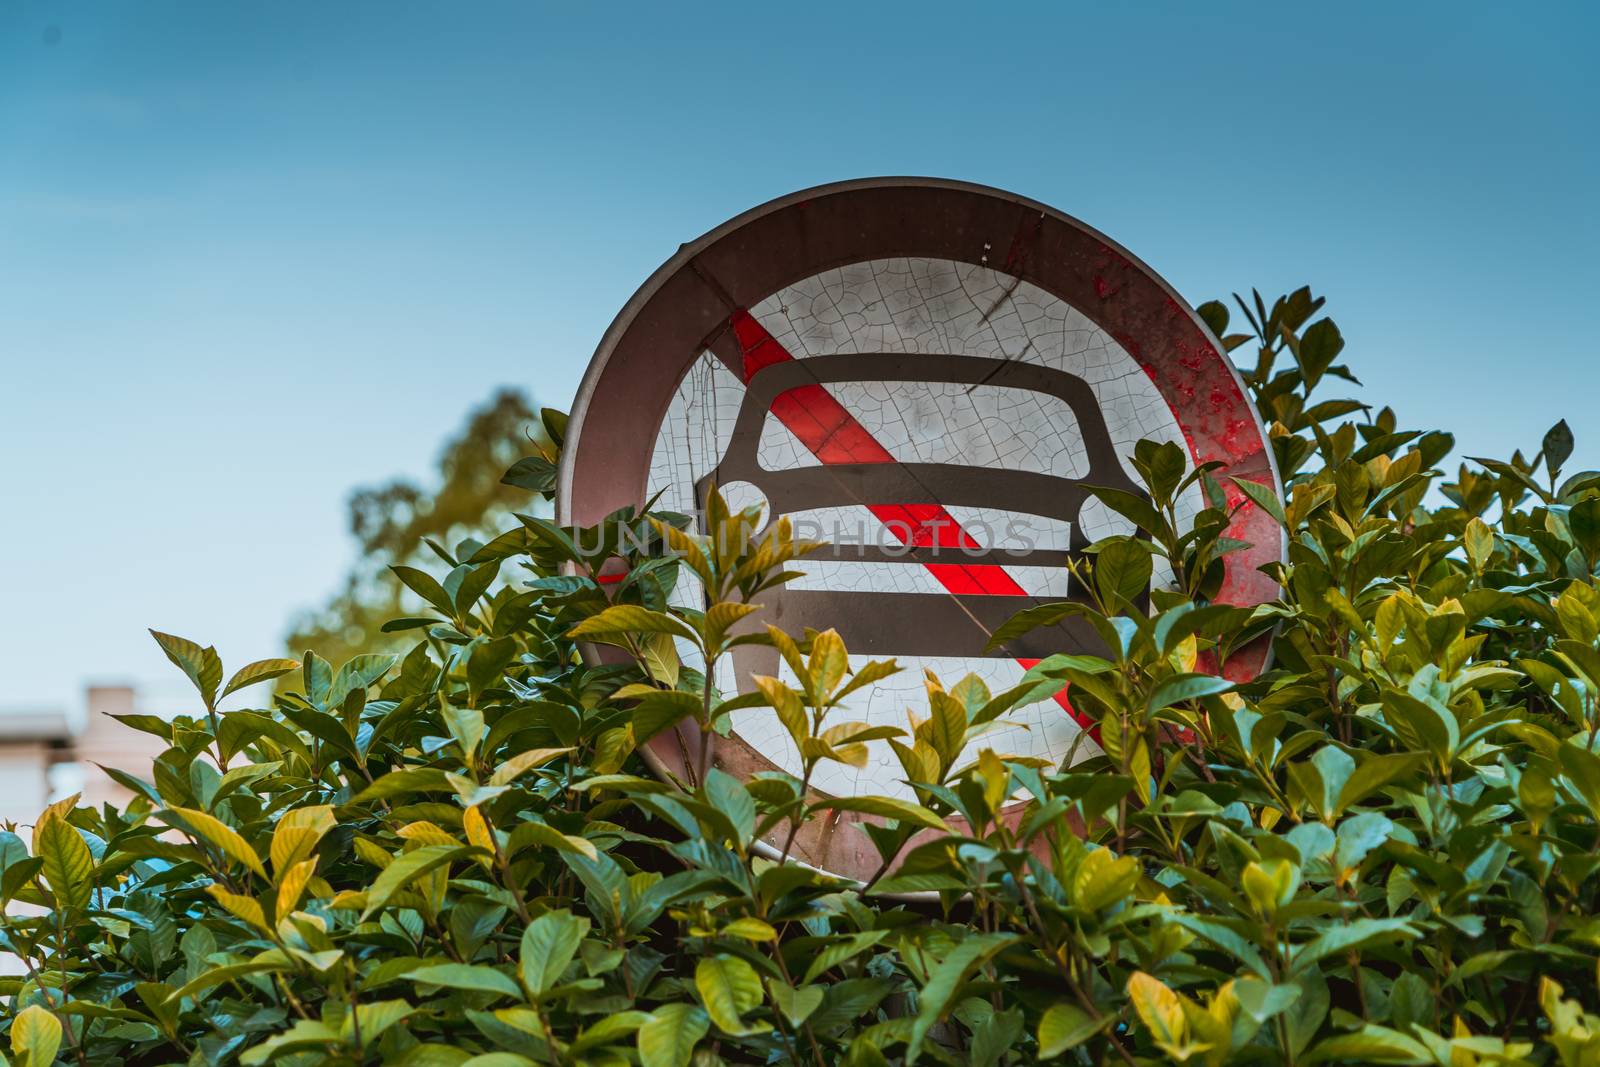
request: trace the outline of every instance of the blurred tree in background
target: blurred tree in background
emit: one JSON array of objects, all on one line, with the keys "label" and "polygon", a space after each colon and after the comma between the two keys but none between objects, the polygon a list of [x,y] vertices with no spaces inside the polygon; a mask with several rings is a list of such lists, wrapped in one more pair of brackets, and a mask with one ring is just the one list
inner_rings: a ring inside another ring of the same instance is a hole
[{"label": "blurred tree in background", "polygon": [[459,433],[446,443],[439,456],[437,485],[428,489],[404,478],[356,489],[349,499],[349,527],[357,542],[356,560],[341,589],[323,607],[305,612],[293,621],[287,640],[288,651],[297,657],[308,649],[333,662],[343,662],[358,654],[380,652],[410,645],[412,635],[382,632],[382,623],[410,612],[412,596],[390,572],[391,565],[427,565],[435,554],[429,542],[446,549],[464,540],[488,539],[507,524],[513,511],[532,512],[540,501],[536,492],[554,472],[538,457],[518,462],[531,452],[545,452],[549,435],[522,390],[501,387],[487,402],[470,413]]}]

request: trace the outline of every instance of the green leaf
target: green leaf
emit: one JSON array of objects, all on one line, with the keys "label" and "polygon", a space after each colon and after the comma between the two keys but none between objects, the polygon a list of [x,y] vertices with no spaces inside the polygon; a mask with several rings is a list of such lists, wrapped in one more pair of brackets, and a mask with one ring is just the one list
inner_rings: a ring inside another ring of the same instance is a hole
[{"label": "green leaf", "polygon": [[1356,768],[1355,760],[1340,748],[1332,744],[1324,746],[1313,755],[1309,765],[1317,772],[1321,787],[1319,794],[1311,797],[1320,815],[1331,820],[1337,805],[1337,798]]},{"label": "green leaf", "polygon": [[278,1034],[244,1052],[240,1057],[240,1063],[245,1067],[254,1067],[268,1062],[280,1054],[299,1051],[321,1050],[340,1041],[340,1033],[321,1021],[300,1019],[288,1031]]},{"label": "green leaf", "polygon": [[685,1003],[669,1003],[655,1009],[651,1014],[651,1019],[640,1027],[636,1039],[641,1067],[687,1067],[697,1044],[709,1032],[710,1024],[707,1014],[697,1006]]},{"label": "green leaf", "polygon": [[803,979],[804,984],[812,982],[832,968],[879,944],[889,935],[887,930],[859,932],[827,945],[810,963]]},{"label": "green leaf", "polygon": [[619,1038],[634,1034],[642,1025],[650,1020],[650,1015],[641,1011],[624,1011],[604,1016],[585,1028],[579,1036],[569,1047],[569,1052],[575,1054],[603,1046],[615,1044]]},{"label": "green leaf", "polygon": [[417,1010],[402,998],[358,1004],[352,1014],[347,1014],[340,1035],[352,1039],[359,1030],[362,1048],[368,1047],[388,1028],[400,1022]]},{"label": "green leaf", "polygon": [[795,989],[776,979],[768,981],[768,988],[774,1003],[793,1027],[797,1028],[814,1013],[823,1000],[824,990],[821,986],[807,985]]},{"label": "green leaf", "polygon": [[170,661],[180,668],[195,686],[208,708],[214,706],[221,681],[222,665],[214,648],[203,648],[196,643],[187,639],[152,630],[150,632]]},{"label": "green leaf", "polygon": [[95,864],[91,851],[80,833],[60,813],[51,811],[37,829],[37,855],[42,862],[42,873],[60,907],[87,909],[92,897]]},{"label": "green leaf", "polygon": [[1330,319],[1324,318],[1310,325],[1301,336],[1295,352],[1307,391],[1315,387],[1344,347],[1344,343],[1336,324]]},{"label": "green leaf", "polygon": [[1150,553],[1143,543],[1132,538],[1119,537],[1103,542],[1095,557],[1093,577],[1101,597],[1110,608],[1121,602],[1132,603],[1148,591],[1153,567]]},{"label": "green leaf", "polygon": [[1116,488],[1093,486],[1086,486],[1087,490],[1107,507],[1128,519],[1140,530],[1152,533],[1162,531],[1165,525],[1156,509],[1144,496]]},{"label": "green leaf", "polygon": [[903,799],[874,796],[855,797],[830,797],[819,800],[811,810],[823,810],[827,809],[862,812],[950,833],[950,827],[937,814],[918,804]]},{"label": "green leaf", "polygon": [[1591,496],[1573,505],[1567,516],[1567,526],[1574,542],[1585,555],[1586,559],[1592,560],[1600,555],[1600,497]]},{"label": "green leaf", "polygon": [[1088,912],[1096,912],[1127,897],[1137,883],[1141,873],[1139,862],[1136,856],[1117,857],[1107,848],[1095,848],[1082,857],[1070,881],[1070,897],[1076,906]]},{"label": "green leaf", "polygon": [[1041,1059],[1053,1058],[1075,1047],[1096,1034],[1116,1018],[1112,1015],[1096,1019],[1074,1004],[1063,1002],[1050,1006],[1040,1019],[1037,1038],[1039,1047],[1038,1054]]},{"label": "green leaf", "polygon": [[395,565],[389,569],[410,589],[437,610],[451,618],[456,616],[455,606],[451,598],[435,578],[423,571],[409,566]]},{"label": "green leaf", "polygon": [[1182,1005],[1175,993],[1157,978],[1137,970],[1127,982],[1128,996],[1140,1019],[1155,1040],[1165,1046],[1175,1046],[1182,1043],[1186,1033],[1186,1021]]},{"label": "green leaf", "polygon": [[363,921],[383,908],[396,893],[416,879],[443,865],[478,854],[478,849],[466,846],[437,844],[424,846],[401,854],[380,872],[367,891],[367,901],[362,917]]},{"label": "green leaf", "polygon": [[461,568],[463,574],[454,594],[453,601],[455,606],[463,615],[471,610],[476,602],[487,590],[497,576],[501,564],[501,560],[491,560],[476,566]]},{"label": "green leaf", "polygon": [[561,748],[543,748],[527,750],[508,759],[495,770],[490,779],[489,785],[503,785],[508,784],[527,771],[539,767],[553,759],[573,751],[569,746]]},{"label": "green leaf", "polygon": [[919,1056],[929,1031],[936,1023],[942,1020],[955,1001],[956,995],[976,970],[1020,939],[1016,935],[995,933],[991,934],[967,934],[931,972],[919,996],[918,1011],[907,1046],[906,1064],[913,1064]]},{"label": "green leaf", "polygon": [[313,651],[307,650],[302,660],[302,682],[305,694],[314,706],[325,708],[332,680],[332,669],[329,663]]},{"label": "green leaf", "polygon": [[584,620],[568,631],[566,636],[573,639],[612,637],[634,633],[665,633],[699,643],[698,635],[685,624],[672,616],[636,605],[618,604]]},{"label": "green leaf", "polygon": [[1235,685],[1226,679],[1209,674],[1189,673],[1174,676],[1165,680],[1153,691],[1147,703],[1147,713],[1153,713],[1171,705],[1208,696],[1231,692]]},{"label": "green leaf", "polygon": [[467,675],[470,692],[475,695],[495,686],[503,676],[504,669],[515,658],[518,648],[516,639],[508,636],[479,644],[473,648],[468,658]]},{"label": "green leaf", "polygon": [[1318,961],[1332,954],[1345,952],[1378,941],[1401,941],[1418,937],[1418,931],[1406,921],[1394,918],[1384,919],[1359,918],[1328,929],[1312,940],[1297,947],[1292,955],[1289,970],[1290,976],[1303,973]]},{"label": "green leaf", "polygon": [[512,855],[523,848],[535,845],[554,848],[562,851],[578,853],[592,860],[599,856],[593,844],[581,836],[564,834],[547,824],[533,821],[525,821],[517,824],[512,832],[506,852]]},{"label": "green leaf", "polygon": [[229,981],[252,974],[285,971],[293,969],[289,959],[280,949],[270,949],[245,962],[211,967],[202,971],[192,980],[169,995],[169,1001],[177,1002]]},{"label": "green leaf", "polygon": [[653,690],[642,695],[632,711],[635,744],[642,744],[686,719],[696,717],[703,710],[700,697],[695,694],[676,690]]},{"label": "green leaf", "polygon": [[1394,824],[1388,817],[1379,812],[1365,812],[1343,821],[1338,827],[1336,836],[1337,844],[1335,862],[1337,869],[1342,870],[1354,868],[1360,865],[1367,855],[1391,836],[1394,831]]},{"label": "green leaf", "polygon": [[364,691],[377,682],[391,669],[396,660],[396,656],[383,654],[368,654],[357,656],[348,661],[339,669],[332,682],[327,702],[332,709],[344,704],[345,697],[352,691]]},{"label": "green leaf", "polygon": [[488,966],[453,963],[440,963],[414,968],[401,976],[421,983],[463,990],[490,992],[521,999],[522,991],[512,978]]},{"label": "green leaf", "polygon": [[1085,605],[1070,601],[1042,604],[1018,612],[994,631],[985,646],[985,651],[991,651],[1016,638],[1041,628],[1057,624],[1067,618],[1084,613]]},{"label": "green leaf", "polygon": [[466,761],[472,761],[485,730],[485,721],[482,712],[474,708],[442,701],[441,715],[452,737],[460,747]]},{"label": "green leaf", "polygon": [[1459,741],[1459,726],[1453,714],[1405,692],[1390,689],[1383,694],[1383,705],[1385,718],[1409,747],[1426,749],[1441,767],[1452,758]]},{"label": "green leaf", "polygon": [[1434,1017],[1435,999],[1427,978],[1417,972],[1407,972],[1396,977],[1391,990],[1390,1003],[1392,1020],[1397,1026],[1404,1027],[1412,1023],[1427,1025]]},{"label": "green leaf", "polygon": [[1357,1032],[1328,1038],[1314,1046],[1303,1060],[1308,1064],[1331,1061],[1364,1064],[1395,1064],[1404,1065],[1433,1063],[1433,1059],[1424,1045],[1412,1038],[1391,1029],[1369,1024]]},{"label": "green leaf", "polygon": [[1277,494],[1274,489],[1262,483],[1244,478],[1235,477],[1230,479],[1245,496],[1282,525],[1287,525],[1285,517]]},{"label": "green leaf", "polygon": [[311,855],[321,838],[334,828],[336,820],[332,807],[328,805],[313,805],[294,809],[284,813],[274,828],[273,838],[269,848],[269,855],[273,868],[280,876],[290,868]]},{"label": "green leaf", "polygon": [[811,652],[807,666],[812,685],[812,692],[821,697],[831,696],[848,670],[848,658],[845,646],[837,631],[830,629],[817,634],[812,641]]},{"label": "green leaf", "polygon": [[755,800],[742,782],[717,768],[712,768],[707,775],[705,790],[708,799],[714,808],[726,816],[738,835],[739,847],[749,846],[755,828],[757,813]]},{"label": "green leaf", "polygon": [[552,492],[556,486],[557,469],[549,460],[541,456],[529,456],[519,460],[508,469],[501,480],[502,484],[537,492],[545,493]]},{"label": "green leaf", "polygon": [[752,1009],[762,1001],[762,988],[760,980],[754,969],[741,958],[727,956],[701,958],[695,970],[695,985],[709,1018],[724,1033],[736,1036],[759,1032],[760,1027],[747,1027],[740,1018],[743,1013]]},{"label": "green leaf", "polygon": [[219,699],[223,698],[243,688],[265,681],[271,680],[291,672],[300,667],[300,661],[280,658],[260,660],[249,664],[235,672],[223,689]]},{"label": "green leaf", "polygon": [[1196,308],[1198,314],[1216,338],[1221,339],[1226,333],[1230,315],[1226,305],[1219,301],[1214,300],[1203,303]]},{"label": "green leaf", "polygon": [[[43,867],[43,862],[28,855],[26,843],[10,830],[0,830],[0,905],[27,882]],[[13,880],[18,881],[18,885],[12,886]],[[27,871],[27,878],[21,877]]]},{"label": "green leaf", "polygon": [[567,910],[546,912],[528,925],[522,937],[519,971],[523,984],[530,996],[536,999],[558,984],[563,974],[571,963],[590,925],[588,918],[575,917]]},{"label": "green leaf", "polygon": [[430,767],[413,767],[394,771],[380,777],[349,801],[353,805],[422,793],[452,793],[457,790],[444,770]]},{"label": "green leaf", "polygon": [[239,862],[264,879],[269,877],[257,853],[238,832],[213,816],[194,809],[175,807],[169,811],[180,817],[180,821],[174,821],[167,812],[161,817],[171,825],[188,830],[207,841],[227,856]]},{"label": "green leaf", "polygon": [[1558,752],[1558,758],[1565,776],[1574,784],[1596,818],[1600,820],[1600,757],[1573,744],[1562,744]]},{"label": "green leaf", "polygon": [[1573,434],[1566,421],[1562,418],[1543,435],[1542,452],[1548,474],[1552,481],[1573,452],[1575,443]]},{"label": "green leaf", "polygon": [[1474,517],[1467,523],[1462,539],[1463,546],[1475,571],[1482,572],[1494,552],[1494,536],[1490,527],[1479,518]]},{"label": "green leaf", "polygon": [[878,895],[951,891],[959,893],[969,888],[967,881],[950,873],[938,872],[913,872],[891,875],[879,881],[871,892]]},{"label": "green leaf", "polygon": [[58,1017],[36,1004],[25,1008],[17,1014],[11,1025],[10,1042],[14,1053],[27,1055],[29,1067],[47,1067],[54,1062],[63,1037],[63,1029]]},{"label": "green leaf", "polygon": [[1369,756],[1362,761],[1349,776],[1338,793],[1335,808],[1336,815],[1359,803],[1381,788],[1414,772],[1424,761],[1424,756],[1414,753],[1395,753]]}]

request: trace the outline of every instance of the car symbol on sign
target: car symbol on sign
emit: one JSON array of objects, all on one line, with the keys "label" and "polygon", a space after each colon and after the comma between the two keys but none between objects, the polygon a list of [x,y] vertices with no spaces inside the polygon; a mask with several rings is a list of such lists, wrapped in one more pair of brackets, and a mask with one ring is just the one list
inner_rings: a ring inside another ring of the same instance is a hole
[{"label": "car symbol on sign", "polygon": [[[848,354],[781,361],[761,368],[750,377],[725,456],[695,486],[702,509],[711,487],[747,483],[765,495],[768,519],[826,508],[866,506],[892,530],[887,544],[833,542],[806,560],[944,568],[940,595],[861,589],[781,587],[763,593],[763,619],[797,634],[805,628],[838,628],[853,654],[980,657],[989,634],[1021,609],[1074,597],[1031,597],[1003,574],[1004,567],[1063,567],[1088,544],[1079,516],[1092,484],[1144,495],[1122,469],[1097,397],[1087,382],[1068,372],[1017,360],[926,354]],[[898,462],[825,391],[828,383],[911,382],[1000,387],[1048,395],[1068,405],[1089,464],[1085,478],[1067,478],[1045,472],[951,463]],[[954,526],[946,507],[976,507],[1070,523],[1069,549],[984,549]],[[1100,647],[1094,632],[1075,617],[1014,640],[989,656],[1027,659]],[[821,463],[769,471],[757,457],[768,413],[792,425],[810,419],[803,437]],[[771,673],[776,653],[754,646],[736,659],[736,670]]]}]

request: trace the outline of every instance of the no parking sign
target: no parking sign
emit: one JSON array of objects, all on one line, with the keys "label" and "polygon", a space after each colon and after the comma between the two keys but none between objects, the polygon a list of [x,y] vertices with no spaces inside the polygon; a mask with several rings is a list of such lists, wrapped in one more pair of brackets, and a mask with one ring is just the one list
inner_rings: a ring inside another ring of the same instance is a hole
[{"label": "no parking sign", "polygon": [[[1070,620],[984,653],[990,634],[1018,610],[1075,595],[1066,562],[1088,544],[1130,527],[1085,490],[1089,485],[1137,489],[1128,457],[1143,437],[1180,444],[1192,463],[1224,463],[1218,474],[1278,486],[1266,434],[1236,372],[1202,320],[1156,274],[1100,233],[1041,204],[992,189],[932,179],[870,179],[810,189],[753,209],[684,247],[645,283],[608,330],[584,378],[567,433],[557,507],[560,522],[586,526],[657,496],[659,509],[695,514],[713,483],[737,506],[758,502],[829,547],[801,562],[804,577],[762,595],[763,620],[796,634],[807,626],[840,630],[855,664],[892,655],[908,670],[853,694],[840,718],[903,726],[907,706],[920,707],[924,668],[951,683],[972,672],[1000,692],[1043,656],[1079,648]],[[1274,598],[1277,586],[1256,568],[1283,557],[1281,534],[1271,517],[1247,503],[1228,532],[1251,547],[1229,555],[1219,601],[1250,606]],[[1014,711],[983,743],[994,750],[1060,761],[1083,730],[1062,702],[1043,701]],[[799,769],[799,755],[773,711],[736,712],[732,737],[718,746],[717,763],[733,773]],[[879,862],[851,812],[840,812],[826,833],[802,838],[799,857],[843,876],[862,877]],[[876,741],[866,769],[825,762],[812,781],[820,794],[911,796],[887,744]],[[743,691],[751,674],[784,675],[774,650],[749,646],[724,659],[717,682],[726,691]],[[676,743],[663,736],[648,751],[660,769],[680,764]],[[1238,652],[1230,667],[1258,672],[1265,649]],[[679,585],[679,602],[690,603],[699,590]],[[1204,506],[1191,494],[1179,516]]]}]

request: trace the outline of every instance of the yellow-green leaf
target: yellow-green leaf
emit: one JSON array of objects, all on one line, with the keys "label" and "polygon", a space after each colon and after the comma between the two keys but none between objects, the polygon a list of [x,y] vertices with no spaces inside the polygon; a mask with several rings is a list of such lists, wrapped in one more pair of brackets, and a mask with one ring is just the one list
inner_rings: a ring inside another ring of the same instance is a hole
[{"label": "yellow-green leaf", "polygon": [[706,1013],[694,1005],[685,1003],[669,1003],[657,1008],[639,1030],[636,1038],[641,1067],[685,1067],[690,1061],[696,1045],[709,1031],[709,1021]]},{"label": "yellow-green leaf", "polygon": [[271,949],[262,952],[246,962],[212,967],[201,972],[195,979],[171,993],[166,1002],[174,1004],[214,986],[251,974],[282,971],[290,969],[290,961],[281,949]]},{"label": "yellow-green leaf", "polygon": [[772,676],[752,676],[752,681],[767,704],[771,706],[795,743],[800,746],[810,734],[810,724],[799,694],[782,682]]},{"label": "yellow-green leaf", "polygon": [[1075,1047],[1107,1025],[1116,1016],[1106,1016],[1097,1020],[1074,1004],[1060,1002],[1046,1010],[1040,1021],[1038,1030],[1039,1058],[1044,1059],[1052,1058]]},{"label": "yellow-green leaf", "polygon": [[736,920],[723,927],[719,932],[723,936],[758,942],[777,940],[777,932],[768,922],[748,916]]},{"label": "yellow-green leaf", "polygon": [[275,828],[270,850],[270,858],[274,869],[281,874],[309,856],[323,836],[336,825],[332,806],[320,805],[290,810],[281,817]]},{"label": "yellow-green leaf", "polygon": [[760,980],[754,969],[742,959],[726,956],[703,958],[696,967],[695,984],[707,1013],[714,1024],[725,1033],[735,1035],[753,1033],[757,1028],[746,1027],[740,1016],[760,1003],[763,996]]},{"label": "yellow-green leaf", "polygon": [[410,1003],[402,999],[393,999],[357,1005],[354,1012],[346,1015],[340,1035],[351,1039],[359,1031],[362,1047],[370,1045],[383,1031],[402,1020],[416,1010]]},{"label": "yellow-green leaf", "polygon": [[798,1027],[821,1005],[825,990],[821,986],[809,985],[796,989],[776,979],[769,979],[768,988],[774,1003],[793,1026]]},{"label": "yellow-green leaf", "polygon": [[1127,896],[1138,881],[1140,871],[1137,859],[1131,856],[1118,858],[1106,848],[1096,848],[1084,855],[1073,875],[1070,887],[1072,898],[1079,907],[1090,912],[1098,911]]},{"label": "yellow-green leaf", "polygon": [[628,633],[667,633],[698,643],[698,635],[684,623],[672,616],[635,605],[620,604],[612,606],[580,623],[567,632],[567,636],[572,639],[610,637]]},{"label": "yellow-green leaf", "polygon": [[489,784],[495,786],[508,784],[523,773],[571,751],[570,746],[561,748],[543,748],[528,750],[510,758],[497,768],[490,779]]},{"label": "yellow-green leaf", "polygon": [[395,893],[416,879],[445,864],[476,854],[476,849],[465,846],[436,845],[424,846],[398,856],[376,878],[367,893],[367,903],[363,913],[363,921],[388,903]]},{"label": "yellow-green leaf", "polygon": [[251,663],[235,672],[221,692],[219,699],[225,697],[242,688],[279,677],[299,668],[301,662],[291,659],[266,659]]},{"label": "yellow-green leaf", "polygon": [[547,912],[529,924],[522,935],[519,964],[519,974],[525,987],[531,996],[538,997],[557,985],[579,949],[582,941],[591,927],[587,918],[573,916],[565,909]]},{"label": "yellow-green leaf", "polygon": [[39,824],[37,835],[38,856],[43,862],[42,873],[60,907],[86,908],[91,900],[93,888],[94,860],[89,848],[79,832],[62,815],[52,812]]},{"label": "yellow-green leaf", "polygon": [[13,1053],[27,1053],[29,1067],[45,1067],[54,1062],[62,1039],[63,1031],[59,1018],[39,1005],[32,1005],[19,1012],[12,1024],[10,1038]]},{"label": "yellow-green leaf", "polygon": [[182,670],[195,686],[209,708],[213,706],[217,697],[217,690],[221,682],[222,668],[221,661],[213,647],[203,648],[193,641],[173,635],[150,630],[151,635],[158,643],[171,662]]},{"label": "yellow-green leaf", "polygon": [[598,859],[598,853],[593,844],[584,837],[564,834],[547,824],[529,821],[518,824],[511,834],[509,851],[513,853],[529,845],[536,845],[555,848],[559,850],[580,853],[592,861]]},{"label": "yellow-green leaf", "polygon": [[705,628],[709,643],[713,645],[720,644],[729,629],[741,620],[760,609],[758,605],[726,601],[713,604],[707,610],[705,616]]},{"label": "yellow-green leaf", "polygon": [[449,988],[496,993],[515,998],[521,998],[522,991],[514,980],[507,975],[488,966],[453,963],[424,964],[407,972],[403,977],[417,982]]},{"label": "yellow-green leaf", "polygon": [[808,669],[814,692],[820,700],[832,694],[843,678],[848,668],[848,657],[844,643],[837,631],[830,629],[817,634],[813,639]]},{"label": "yellow-green leaf", "polygon": [[1182,1043],[1186,1032],[1186,1020],[1178,995],[1159,980],[1141,971],[1133,974],[1127,985],[1127,992],[1140,1018],[1156,1040],[1164,1044],[1177,1045]]},{"label": "yellow-green leaf", "polygon": [[281,921],[295,910],[316,868],[316,859],[306,859],[292,867],[281,876],[277,892],[276,907],[276,918]]},{"label": "yellow-green leaf", "polygon": [[273,927],[268,923],[261,904],[253,897],[234,893],[214,883],[206,887],[208,892],[230,913],[261,930],[270,933]]},{"label": "yellow-green leaf", "polygon": [[903,799],[874,796],[856,797],[831,797],[818,802],[814,808],[855,811],[879,816],[943,831],[950,832],[950,828],[937,814],[918,804]]},{"label": "yellow-green leaf", "polygon": [[164,820],[180,829],[185,829],[197,834],[231,858],[243,864],[265,880],[268,876],[265,867],[255,851],[238,832],[213,816],[194,809],[175,807],[170,810],[182,818],[182,823],[174,822],[167,813],[162,816]]}]

